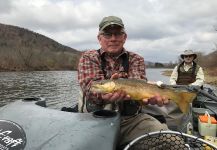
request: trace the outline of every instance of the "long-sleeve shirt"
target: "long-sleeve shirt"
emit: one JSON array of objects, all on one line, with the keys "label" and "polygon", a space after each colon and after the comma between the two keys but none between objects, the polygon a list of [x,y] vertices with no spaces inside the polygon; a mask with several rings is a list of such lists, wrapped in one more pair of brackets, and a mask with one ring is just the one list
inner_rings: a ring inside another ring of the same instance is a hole
[{"label": "long-sleeve shirt", "polygon": [[[92,51],[87,51],[83,53],[80,59],[78,67],[78,79],[79,83],[84,95],[85,95],[87,100],[91,100],[96,101],[100,98],[101,94],[92,95],[94,94],[90,92],[90,89],[92,81],[101,80],[105,79],[101,66],[101,59],[99,53],[95,50],[90,50]],[[129,63],[128,78],[146,79],[145,65],[143,57],[139,56],[139,55],[132,52],[128,52],[129,58]],[[122,53],[118,56],[114,56],[110,55],[101,49],[100,50],[101,54],[104,55],[104,56],[106,63],[105,69],[106,73],[106,77],[110,78],[112,74],[117,73],[125,71],[124,70],[122,63],[123,60],[121,56],[127,53],[127,52],[124,48]]]},{"label": "long-sleeve shirt", "polygon": [[[196,81],[190,84],[190,85],[197,86],[202,86],[204,83],[204,73],[202,68],[201,66],[196,74]],[[176,85],[176,82],[178,78],[178,66],[176,66],[173,70],[173,71],[170,77],[170,84],[172,85]],[[187,71],[191,68],[193,64],[192,62],[192,65],[188,65],[184,63],[184,70]]]}]

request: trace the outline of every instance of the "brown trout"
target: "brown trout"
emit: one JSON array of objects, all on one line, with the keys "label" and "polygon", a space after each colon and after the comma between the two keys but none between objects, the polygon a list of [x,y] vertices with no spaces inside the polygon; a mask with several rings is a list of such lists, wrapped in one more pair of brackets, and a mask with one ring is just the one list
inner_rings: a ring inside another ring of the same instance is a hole
[{"label": "brown trout", "polygon": [[111,93],[115,91],[121,90],[125,92],[130,96],[132,100],[138,100],[147,99],[152,97],[157,93],[160,95],[165,97],[175,102],[183,113],[187,113],[189,109],[189,104],[195,99],[196,95],[196,93],[170,88],[161,88],[154,84],[149,84],[145,82],[147,81],[135,79],[116,79],[114,80],[107,80],[95,81],[92,83],[91,90],[92,92],[101,93]]}]

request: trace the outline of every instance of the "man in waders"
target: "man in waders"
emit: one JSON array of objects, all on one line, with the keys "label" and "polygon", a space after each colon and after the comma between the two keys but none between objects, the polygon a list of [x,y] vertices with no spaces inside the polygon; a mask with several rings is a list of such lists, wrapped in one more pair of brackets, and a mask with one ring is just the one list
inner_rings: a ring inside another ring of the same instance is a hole
[{"label": "man in waders", "polygon": [[[173,85],[187,85],[201,87],[201,89],[204,83],[204,73],[202,67],[199,66],[195,61],[196,57],[197,59],[197,54],[195,53],[191,50],[186,50],[179,56],[184,60],[174,68],[172,73],[170,77],[170,84]],[[186,121],[188,121],[192,114],[184,115],[178,108],[177,105],[172,102],[166,107],[168,107],[170,111],[168,113],[168,118],[171,118],[169,122],[167,119],[167,123],[175,124],[176,125],[178,129],[177,130],[181,132],[188,132],[189,128],[185,125],[187,124]],[[194,128],[192,126],[192,124],[190,128]]]},{"label": "man in waders", "polygon": [[[119,17],[113,16],[109,16],[103,18],[99,25],[99,31],[97,37],[100,45],[100,49],[96,50],[90,50],[83,53],[80,59],[78,67],[78,78],[80,86],[82,91],[83,97],[79,103],[79,112],[91,112],[102,109],[108,109],[115,110],[119,111],[121,115],[120,138],[119,146],[122,147],[128,143],[132,140],[146,133],[162,130],[168,130],[166,124],[162,124],[157,120],[149,115],[140,112],[141,104],[137,102],[132,100],[125,92],[121,91],[117,91],[113,93],[103,94],[90,93],[90,88],[93,81],[107,79],[130,78],[142,79],[147,80],[146,76],[144,59],[137,54],[126,50],[123,46],[127,38],[127,34],[125,30],[124,25],[122,21]],[[157,95],[147,100],[148,99],[143,100],[143,104],[156,104],[160,106],[168,103],[168,99],[166,99],[157,94]]]}]

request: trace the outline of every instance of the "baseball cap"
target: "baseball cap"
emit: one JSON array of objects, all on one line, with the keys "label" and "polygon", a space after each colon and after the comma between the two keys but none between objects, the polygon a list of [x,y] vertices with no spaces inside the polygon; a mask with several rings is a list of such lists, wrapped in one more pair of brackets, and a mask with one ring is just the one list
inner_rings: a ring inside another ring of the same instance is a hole
[{"label": "baseball cap", "polygon": [[117,25],[123,28],[124,28],[124,25],[122,21],[119,17],[113,16],[107,16],[109,17],[104,17],[100,23],[99,26],[99,31],[102,31],[107,27],[111,25]]}]

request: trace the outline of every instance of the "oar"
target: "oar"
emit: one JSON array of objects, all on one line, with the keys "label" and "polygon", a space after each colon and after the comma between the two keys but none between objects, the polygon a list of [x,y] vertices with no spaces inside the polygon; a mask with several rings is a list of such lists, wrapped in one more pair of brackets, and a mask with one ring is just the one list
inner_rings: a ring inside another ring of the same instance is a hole
[{"label": "oar", "polygon": [[207,97],[217,102],[217,97],[213,95],[212,95],[205,91],[199,88],[197,88],[199,89],[195,88],[195,92],[196,90],[197,92],[202,94]]}]

